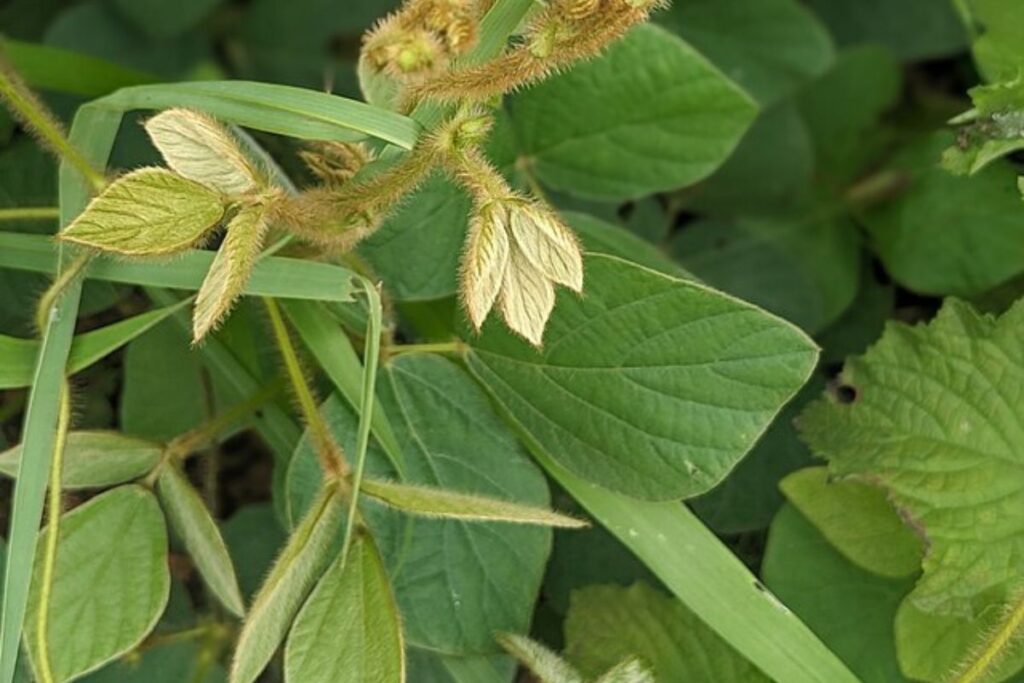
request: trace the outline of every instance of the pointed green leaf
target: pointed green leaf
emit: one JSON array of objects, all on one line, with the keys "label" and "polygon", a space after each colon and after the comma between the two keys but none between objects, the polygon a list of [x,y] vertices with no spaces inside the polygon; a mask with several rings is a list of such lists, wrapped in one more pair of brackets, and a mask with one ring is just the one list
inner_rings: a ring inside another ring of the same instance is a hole
[{"label": "pointed green leaf", "polygon": [[918,608],[939,614],[971,616],[1004,599],[1021,576],[1019,558],[1024,556],[1024,475],[1024,426],[1017,397],[1024,382],[1024,351],[1019,341],[1024,320],[1024,301],[999,318],[978,313],[965,303],[950,299],[933,322],[922,326],[891,324],[880,341],[863,356],[849,361],[838,379],[844,389],[811,405],[799,420],[802,434],[815,453],[828,460],[833,474],[854,477],[883,488],[898,509],[925,536],[927,549],[922,576],[911,597]]},{"label": "pointed green leaf", "polygon": [[112,182],[60,235],[64,240],[126,256],[171,254],[190,248],[219,223],[224,214],[224,201],[219,193],[162,168],[143,168]]},{"label": "pointed green leaf", "polygon": [[223,321],[236,301],[242,294],[258,259],[269,225],[266,219],[265,207],[258,205],[242,208],[227,226],[225,237],[197,295],[193,320],[193,339],[196,343]]},{"label": "pointed green leaf", "polygon": [[802,469],[786,477],[779,485],[786,497],[842,554],[859,567],[887,577],[900,578],[916,573],[920,567],[923,549],[921,540],[898,515],[881,490],[857,481],[829,481],[827,469],[823,467]]},{"label": "pointed green leaf", "polygon": [[[167,603],[170,583],[167,561],[167,540],[164,520],[154,496],[142,487],[131,485],[113,489],[63,516],[60,521],[58,548],[49,612],[48,636],[50,663],[57,683],[71,680],[96,669],[137,646],[155,626]],[[39,613],[43,545],[37,553],[24,639],[35,670],[39,671],[36,635]]]},{"label": "pointed green leaf", "polygon": [[520,94],[510,101],[510,110],[521,147],[539,178],[556,189],[598,199],[631,199],[659,191],[673,190],[697,182],[710,174],[731,154],[758,111],[755,102],[681,39],[656,26],[641,26],[610,47],[602,57],[579,65]]},{"label": "pointed green leaf", "polygon": [[286,636],[296,615],[331,561],[334,544],[343,516],[343,510],[336,490],[326,487],[319,495],[300,525],[294,530],[287,544],[268,575],[251,606],[236,645],[229,679],[231,683],[253,683],[261,674]]},{"label": "pointed green leaf", "polygon": [[362,484],[362,491],[367,495],[405,512],[420,516],[483,522],[496,522],[570,528],[578,528],[588,526],[585,521],[557,513],[550,510],[523,505],[508,501],[424,486],[405,485],[393,482],[365,479]]},{"label": "pointed green leaf", "polygon": [[662,500],[700,494],[715,486],[753,446],[784,405],[808,378],[818,357],[813,342],[794,326],[743,302],[697,283],[682,281],[610,257],[591,255],[586,261],[587,283],[583,298],[563,291],[548,327],[544,349],[538,352],[505,331],[492,321],[472,344],[468,365],[526,433],[569,470],[597,484],[638,497]]},{"label": "pointed green leaf", "polygon": [[359,536],[353,543],[344,564],[340,555],[320,581],[299,614],[291,631],[285,653],[285,678],[290,683],[362,683],[372,681],[403,683],[406,675],[401,623],[396,603],[380,553],[370,536]]},{"label": "pointed green leaf", "polygon": [[[79,431],[69,433],[65,446],[62,476],[62,489],[104,488],[143,477],[157,465],[163,452],[163,444],[134,438],[113,431]],[[0,473],[12,478],[16,478],[22,452],[20,444],[0,454]]]},{"label": "pointed green leaf", "polygon": [[157,493],[173,529],[183,541],[200,574],[215,596],[230,612],[239,617],[244,616],[245,608],[231,559],[217,525],[197,492],[175,463],[169,463],[162,468],[157,483]]},{"label": "pointed green leaf", "polygon": [[638,582],[631,587],[593,586],[574,593],[565,626],[567,658],[586,675],[596,677],[628,658],[638,657],[651,666],[658,681],[727,681],[733,683],[768,683],[769,679],[678,601]]}]

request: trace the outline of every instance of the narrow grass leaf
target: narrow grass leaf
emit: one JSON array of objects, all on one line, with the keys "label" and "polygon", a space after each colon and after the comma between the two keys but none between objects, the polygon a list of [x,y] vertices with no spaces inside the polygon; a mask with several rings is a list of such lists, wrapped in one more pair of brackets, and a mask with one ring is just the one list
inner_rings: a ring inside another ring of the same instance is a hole
[{"label": "narrow grass leaf", "polygon": [[367,495],[390,506],[418,516],[437,518],[459,519],[469,521],[491,521],[568,528],[580,528],[588,526],[585,521],[542,508],[518,504],[508,501],[424,486],[411,485],[368,479],[363,482],[362,489]]},{"label": "narrow grass leaf", "polygon": [[[61,394],[65,381],[65,368],[72,341],[81,294],[81,282],[76,279],[69,284],[48,314],[26,412],[23,434],[23,456],[13,497],[8,541],[9,559],[5,568],[2,613],[0,617],[0,683],[11,683],[18,660],[18,642],[21,635],[46,488],[55,443]],[[105,166],[121,121],[121,115],[86,105],[79,110],[72,125],[69,142],[96,166]],[[88,182],[67,164],[63,164],[60,171],[61,223],[65,226],[87,205],[89,194]]]},{"label": "narrow grass leaf", "polygon": [[361,534],[354,540],[346,560],[339,555],[310,596],[294,624],[285,650],[285,678],[288,683],[362,683],[373,681],[401,683],[406,680],[404,646],[399,613],[382,558],[372,538]]},{"label": "narrow grass leaf", "polygon": [[[68,374],[74,374],[87,368],[146,332],[183,307],[183,303],[151,311],[77,336],[73,339],[67,365]],[[32,382],[35,362],[41,349],[38,341],[4,336],[0,335],[0,389],[28,387]]]},{"label": "narrow grass leaf", "polygon": [[[352,302],[352,271],[336,265],[281,257],[262,257],[255,266],[251,277],[242,292],[250,296],[266,296],[285,299],[304,299],[337,302]],[[87,278],[119,283],[194,291],[199,289],[215,258],[215,253],[193,249],[166,261],[141,261],[131,262],[119,259],[96,258],[86,271]],[[10,233],[0,233],[0,267],[46,273],[56,273],[58,250],[46,236]]]},{"label": "narrow grass leaf", "polygon": [[[65,447],[62,475],[62,488],[72,490],[79,489],[104,488],[138,479],[150,472],[159,463],[164,445],[109,431],[78,431],[69,433]],[[0,454],[0,474],[16,479],[24,447],[18,445]]]},{"label": "narrow grass leaf", "polygon": [[233,564],[217,525],[200,496],[176,464],[169,464],[163,467],[159,476],[156,489],[160,501],[173,529],[183,541],[203,580],[220,602],[235,616],[244,617],[245,609]]}]

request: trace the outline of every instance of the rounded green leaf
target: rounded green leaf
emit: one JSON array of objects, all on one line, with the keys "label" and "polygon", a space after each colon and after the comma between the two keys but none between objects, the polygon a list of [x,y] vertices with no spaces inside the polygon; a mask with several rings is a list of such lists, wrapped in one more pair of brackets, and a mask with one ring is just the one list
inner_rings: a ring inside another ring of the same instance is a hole
[{"label": "rounded green leaf", "polygon": [[244,615],[245,609],[232,562],[218,527],[198,493],[175,464],[168,464],[162,468],[157,483],[157,492],[172,527],[183,541],[200,574],[213,593],[230,612],[239,617]]},{"label": "rounded green leaf", "polygon": [[396,603],[380,553],[370,536],[360,536],[355,539],[344,562],[340,555],[320,581],[299,614],[291,631],[285,651],[285,675],[287,683],[363,683],[373,681],[400,683],[405,680],[405,662],[401,624]]},{"label": "rounded green leaf", "polygon": [[[104,488],[140,478],[152,470],[159,462],[163,449],[161,444],[107,431],[80,431],[69,433],[65,447],[62,486],[66,489]],[[20,444],[0,454],[0,473],[13,478],[17,476],[22,450]]]},{"label": "rounded green leaf", "polygon": [[633,496],[651,499],[671,499],[701,494],[716,485],[754,445],[784,405],[808,378],[818,357],[814,343],[796,327],[753,306],[697,283],[675,279],[610,257],[591,255],[586,261],[587,289],[583,298],[563,291],[548,327],[544,350],[536,351],[492,322],[472,344],[467,363],[520,427],[560,464],[589,481]]},{"label": "rounded green leaf", "polygon": [[509,107],[522,149],[539,178],[553,188],[582,196],[608,200],[631,199],[692,184],[712,173],[732,152],[758,112],[756,103],[681,39],[656,26],[641,26],[610,48],[601,58],[582,64],[513,98]]},{"label": "rounded green leaf", "polygon": [[190,248],[219,223],[224,214],[225,207],[220,193],[161,168],[143,168],[112,182],[61,234],[62,239],[86,246],[127,256],[172,254]]},{"label": "rounded green leaf", "polygon": [[[142,487],[130,485],[114,489],[65,514],[60,520],[58,548],[50,603],[48,636],[50,663],[57,682],[69,681],[97,668],[136,647],[155,626],[167,603],[170,585],[167,558],[167,539],[164,519],[154,496]],[[35,669],[39,670],[36,634],[39,617],[43,543],[37,550],[24,640]]]}]

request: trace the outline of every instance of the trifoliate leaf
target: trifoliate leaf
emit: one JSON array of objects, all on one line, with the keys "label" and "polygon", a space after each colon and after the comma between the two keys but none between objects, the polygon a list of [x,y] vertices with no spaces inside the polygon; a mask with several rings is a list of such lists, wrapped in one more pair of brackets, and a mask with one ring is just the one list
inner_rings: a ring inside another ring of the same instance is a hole
[{"label": "trifoliate leaf", "polygon": [[181,176],[228,195],[237,195],[252,191],[261,184],[260,176],[241,150],[238,144],[222,125],[206,114],[184,109],[169,109],[151,118],[145,124],[146,131],[170,168]]},{"label": "trifoliate leaf", "polygon": [[133,172],[115,181],[90,203],[85,210],[60,235],[62,239],[86,246],[127,256],[172,254],[192,247],[220,222],[225,210],[222,194],[161,168],[145,168]]},{"label": "trifoliate leaf", "polygon": [[769,679],[678,601],[642,583],[627,588],[612,586],[593,586],[574,593],[565,627],[567,658],[586,675],[595,678],[628,658],[638,657],[652,668],[658,681],[728,681],[732,683],[767,683]]},{"label": "trifoliate leaf", "polygon": [[255,205],[243,208],[228,224],[225,237],[197,296],[193,317],[193,341],[198,342],[222,321],[244,289],[261,250],[268,227],[263,206]]},{"label": "trifoliate leaf", "polygon": [[838,379],[843,389],[811,405],[800,419],[801,434],[816,453],[830,461],[831,472],[839,476],[852,476],[882,487],[905,518],[925,536],[927,546],[922,577],[910,597],[921,610],[949,615],[972,616],[995,601],[1005,599],[1008,589],[1021,578],[1021,561],[1024,551],[1024,441],[1024,419],[1020,411],[1020,388],[1024,383],[1024,350],[1019,339],[1024,320],[1024,301],[999,318],[980,314],[964,303],[950,299],[932,323],[915,326],[891,324],[880,341],[863,356],[849,361]]},{"label": "trifoliate leaf", "polygon": [[285,654],[285,678],[288,683],[367,683],[372,681],[403,683],[406,675],[401,624],[396,603],[381,556],[371,537],[357,537],[346,558],[338,557],[323,577],[299,614],[290,633]]}]

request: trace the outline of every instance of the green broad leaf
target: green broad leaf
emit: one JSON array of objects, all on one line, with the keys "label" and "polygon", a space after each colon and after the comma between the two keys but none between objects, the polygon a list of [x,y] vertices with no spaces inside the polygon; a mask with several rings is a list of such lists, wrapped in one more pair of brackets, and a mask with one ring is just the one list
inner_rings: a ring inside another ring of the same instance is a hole
[{"label": "green broad leaf", "polygon": [[785,505],[771,525],[762,566],[762,579],[775,595],[810,627],[855,673],[862,683],[906,683],[908,679],[902,675],[897,658],[893,623],[898,606],[913,584],[913,579],[889,579],[859,568],[848,560],[828,542],[812,524],[790,505]]},{"label": "green broad leaf", "polygon": [[910,61],[939,58],[955,55],[967,45],[967,35],[963,25],[954,8],[954,3],[930,0],[830,0],[808,0],[807,5],[821,17],[841,46],[881,43],[902,59]]},{"label": "green broad leaf", "polygon": [[829,481],[827,468],[815,467],[801,470],[786,477],[779,485],[787,498],[818,530],[833,546],[858,567],[889,578],[902,578],[918,573],[924,546],[921,541],[898,515],[881,490],[855,480]]},{"label": "green broad leaf", "polygon": [[334,542],[344,514],[336,489],[325,488],[319,494],[307,514],[293,532],[287,544],[268,575],[250,607],[235,648],[229,678],[230,683],[252,683],[257,680],[283,642],[304,602],[330,563],[335,549]]},{"label": "green broad leaf", "polygon": [[562,292],[549,324],[543,351],[535,350],[492,320],[480,338],[472,340],[467,362],[473,373],[485,384],[519,428],[562,465],[587,480],[636,497],[664,500],[698,495],[716,486],[753,446],[783,407],[809,377],[817,358],[815,346],[799,329],[746,303],[697,283],[674,279],[611,257],[592,255],[586,259],[587,284],[584,298]]},{"label": "green broad leaf", "polygon": [[371,536],[361,535],[355,539],[345,559],[340,554],[318,584],[299,614],[289,636],[285,652],[285,679],[294,683],[361,683],[369,681],[404,681],[406,677],[402,630],[398,610],[382,558]]},{"label": "green broad leaf", "polygon": [[195,246],[207,233],[218,225],[225,212],[224,200],[219,193],[164,169],[147,168],[132,172],[110,184],[61,234],[61,238],[70,242],[124,256],[150,256],[172,254]]},{"label": "green broad leaf", "polygon": [[518,669],[515,662],[509,657],[501,655],[489,656],[470,656],[466,657],[445,655],[414,647],[408,647],[406,652],[408,669],[407,680],[434,683],[513,683]]},{"label": "green broad leaf", "polygon": [[[61,517],[57,555],[49,607],[48,647],[51,668],[56,682],[70,681],[101,666],[136,647],[155,626],[167,603],[170,583],[167,562],[167,539],[164,520],[154,496],[142,487],[131,485],[116,488],[90,501]],[[43,545],[37,551],[24,635],[24,642],[36,672],[40,671],[36,636],[39,619]]]},{"label": "green broad leaf", "polygon": [[1021,14],[1019,5],[1013,0],[966,0],[958,5],[967,12],[967,18],[975,31],[973,46],[974,59],[983,76],[990,82],[998,82],[1017,78],[1021,72],[1021,66],[1024,62],[1024,18]]},{"label": "green broad leaf", "polygon": [[716,216],[775,215],[783,214],[807,203],[815,169],[815,149],[809,128],[794,100],[790,98],[762,111],[733,154],[711,177],[693,189],[693,196],[686,197],[687,205],[700,212]]},{"label": "green broad leaf", "polygon": [[723,482],[707,493],[687,502],[703,521],[719,535],[733,535],[766,529],[785,500],[779,488],[779,481],[789,473],[812,464],[812,453],[799,438],[794,422],[806,405],[820,396],[826,384],[819,374],[815,375],[785,407],[751,451],[726,478]]},{"label": "green broad leaf", "polygon": [[[939,615],[925,612],[915,607],[912,600],[905,599],[897,612],[894,625],[896,647],[901,669],[909,679],[931,683],[945,683],[951,680],[950,676],[991,633],[999,623],[1002,610],[994,606],[973,620],[951,615]],[[998,683],[1013,677],[1014,683],[1018,683],[1022,677],[1014,676],[1024,665],[1024,652],[1011,646],[1007,648],[1010,654],[999,661],[994,662],[992,668],[982,680],[988,683]]]},{"label": "green broad leaf", "polygon": [[673,4],[666,14],[656,16],[660,22],[672,28],[732,79],[765,105],[784,99],[801,85],[824,72],[835,58],[835,50],[829,33],[819,20],[797,0],[690,0]]},{"label": "green broad leaf", "polygon": [[158,80],[156,76],[83,54],[48,45],[42,45],[5,39],[4,50],[6,56],[25,81],[34,88],[90,97],[100,97],[120,88],[148,83]]},{"label": "green broad leaf", "polygon": [[834,192],[842,192],[878,159],[890,143],[890,133],[880,123],[882,115],[899,103],[902,93],[902,76],[899,65],[890,52],[877,46],[871,45],[842,51],[832,69],[798,94],[796,101],[813,141],[818,179]]},{"label": "green broad leaf", "polygon": [[587,676],[595,678],[627,659],[637,657],[653,668],[657,681],[728,681],[738,683],[768,683],[769,679],[676,600],[642,583],[630,587],[594,586],[574,592],[565,626],[566,657]]},{"label": "green broad leaf", "polygon": [[189,348],[189,338],[172,322],[160,324],[128,345],[124,355],[122,388],[120,398],[120,424],[123,431],[131,435],[166,442],[194,428],[207,419],[208,411],[204,397],[208,388],[204,386],[201,352]]},{"label": "green broad leaf", "polygon": [[562,214],[569,226],[574,230],[587,251],[612,255],[665,274],[683,279],[696,279],[655,246],[624,228],[583,213],[567,212]]},{"label": "green broad leaf", "polygon": [[287,541],[287,537],[280,525],[270,504],[254,504],[245,506],[237,511],[222,525],[221,532],[232,559],[243,595],[250,598],[255,594],[264,578],[268,573],[276,556]]},{"label": "green broad leaf", "polygon": [[232,562],[221,533],[201,497],[176,464],[170,463],[162,467],[156,483],[156,491],[162,506],[173,529],[182,540],[200,575],[213,594],[235,616],[244,617],[245,607]]},{"label": "green broad leaf", "polygon": [[1024,74],[1011,81],[976,87],[969,91],[975,108],[952,122],[968,124],[959,129],[955,145],[947,149],[943,156],[943,166],[951,172],[962,175],[974,175],[996,160],[1024,148]]},{"label": "green broad leaf", "polygon": [[511,100],[510,111],[522,152],[530,161],[530,169],[546,184],[558,190],[596,199],[613,200],[631,199],[692,184],[710,175],[730,155],[757,114],[757,105],[686,43],[659,27],[641,26],[609,48],[601,58],[576,66],[572,70],[529,89]]},{"label": "green broad leaf", "polygon": [[[304,260],[280,257],[264,257],[257,263],[243,292],[251,296],[265,296],[287,299],[303,299],[338,302],[352,302],[352,271],[339,266]],[[87,271],[87,277],[110,282],[195,291],[199,289],[216,256],[211,251],[191,250],[164,262],[136,261],[96,258]],[[47,273],[56,272],[57,250],[51,239],[40,235],[24,235],[13,233],[0,233],[0,267]]]},{"label": "green broad leaf", "polygon": [[523,505],[504,500],[460,493],[443,489],[367,479],[362,482],[361,490],[367,495],[401,511],[422,517],[482,522],[495,522],[569,528],[578,528],[588,526],[585,521],[557,513],[550,510]]},{"label": "green broad leaf", "polygon": [[864,212],[861,217],[874,248],[895,280],[906,288],[921,293],[967,297],[978,295],[1024,272],[1024,227],[1017,171],[1007,162],[995,162],[971,178],[954,177],[938,165],[942,151],[954,142],[951,134],[939,133],[912,144],[892,161],[892,169],[908,176],[911,181],[907,190],[895,199]]},{"label": "green broad leaf", "polygon": [[[154,327],[181,308],[180,304],[151,311],[74,337],[67,363],[67,372],[73,374],[82,371]],[[34,367],[40,348],[39,341],[9,337],[0,335],[0,389],[26,387],[32,383]]]},{"label": "green broad leaf", "polygon": [[177,36],[194,27],[222,1],[220,0],[188,0],[170,5],[159,0],[114,0],[113,5],[142,32],[155,38],[171,38]]},{"label": "green broad leaf", "polygon": [[860,237],[854,223],[844,217],[817,220],[813,214],[785,219],[740,219],[725,221],[711,219],[699,222],[682,231],[672,244],[673,253],[683,266],[706,283],[766,309],[800,326],[810,333],[816,333],[838,319],[854,300],[858,290],[861,272],[861,254]]},{"label": "green broad leaf", "polygon": [[[65,447],[62,474],[62,488],[71,490],[109,487],[143,477],[159,463],[163,450],[162,444],[126,436],[115,432],[101,431],[72,431],[68,436]],[[0,473],[13,478],[17,476],[22,450],[21,446],[17,446],[0,454]]]},{"label": "green broad leaf", "polygon": [[827,459],[834,476],[859,478],[883,489],[903,517],[910,520],[924,537],[927,549],[923,563],[923,575],[910,597],[917,608],[938,614],[971,617],[1004,598],[1021,576],[1015,559],[1024,551],[1024,523],[1017,511],[1024,507],[1024,480],[1020,475],[1024,429],[1012,397],[1024,377],[1024,360],[1019,342],[1024,306],[1020,302],[1000,318],[977,313],[965,303],[950,299],[933,322],[916,326],[890,324],[880,341],[863,356],[849,360],[838,380],[841,390],[812,404],[800,419],[801,434],[816,454]]}]

